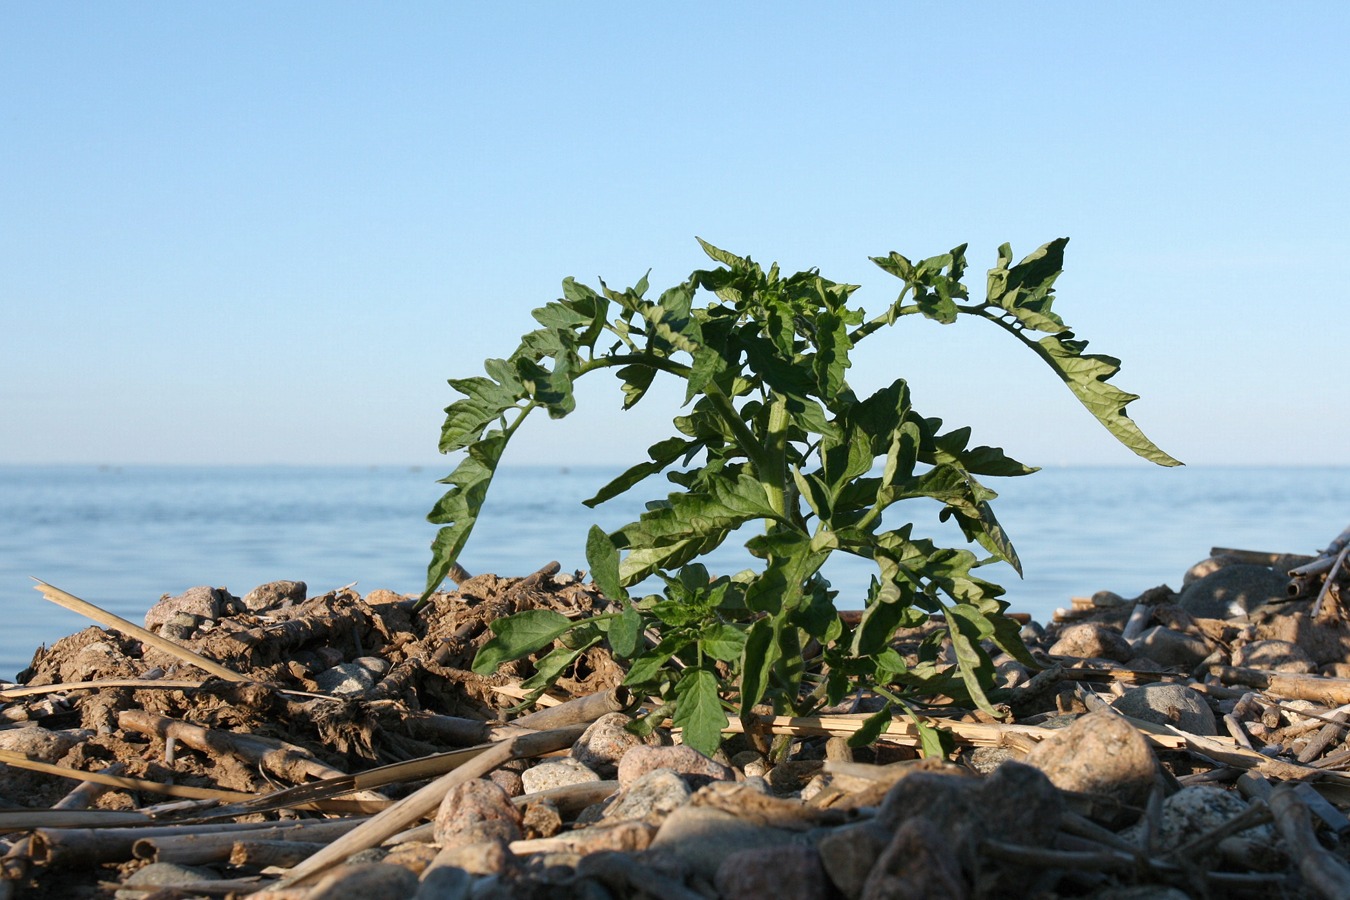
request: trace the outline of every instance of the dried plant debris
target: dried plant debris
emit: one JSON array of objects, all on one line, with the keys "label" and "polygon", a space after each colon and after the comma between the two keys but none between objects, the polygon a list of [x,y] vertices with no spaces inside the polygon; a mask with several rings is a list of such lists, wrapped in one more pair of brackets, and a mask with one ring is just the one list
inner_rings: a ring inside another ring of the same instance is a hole
[{"label": "dried plant debris", "polygon": [[[1180,595],[1164,585],[1131,600],[1105,591],[1021,632],[1040,668],[997,658],[1002,721],[940,696],[911,716],[896,716],[876,732],[881,700],[863,695],[812,717],[729,718],[724,746],[712,759],[681,743],[679,730],[628,728],[648,707],[621,686],[626,673],[600,644],[578,658],[533,713],[517,708],[537,658],[515,660],[490,677],[470,671],[497,618],[535,608],[583,618],[611,609],[596,587],[551,565],[527,577],[469,576],[413,615],[411,597],[346,589],[310,597],[303,582],[273,582],[238,598],[222,588],[200,587],[153,605],[144,627],[172,645],[151,644],[113,616],[38,651],[20,683],[0,689],[0,816],[5,844],[0,897],[570,897],[983,898],[1350,897],[1350,625],[1343,613],[1343,545],[1318,558],[1219,550],[1185,574]],[[927,630],[899,633],[894,648],[914,661]]]}]

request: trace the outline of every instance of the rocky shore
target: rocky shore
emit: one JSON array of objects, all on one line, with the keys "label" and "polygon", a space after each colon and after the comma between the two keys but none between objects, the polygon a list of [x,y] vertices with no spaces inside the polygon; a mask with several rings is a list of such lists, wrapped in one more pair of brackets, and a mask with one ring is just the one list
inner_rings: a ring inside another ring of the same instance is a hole
[{"label": "rocky shore", "polygon": [[1220,550],[1184,574],[1179,592],[1163,585],[1129,600],[1105,591],[1022,631],[1040,669],[1000,657],[999,719],[937,697],[923,717],[951,735],[953,752],[923,759],[915,723],[898,716],[870,747],[848,741],[880,703],[867,695],[807,718],[762,715],[749,729],[733,717],[724,749],[709,759],[662,729],[642,739],[624,727],[638,702],[621,687],[624,671],[601,647],[589,650],[534,712],[514,713],[532,663],[523,659],[486,678],[468,670],[492,620],[529,607],[583,615],[606,606],[592,586],[551,566],[525,578],[467,577],[415,616],[402,595],[342,590],[311,598],[302,582],[274,582],[239,597],[210,586],[162,599],[137,626],[47,585],[44,595],[101,623],[39,650],[18,684],[0,687],[0,834],[4,842],[0,897],[151,898],[223,897],[484,900],[491,898],[1036,898],[1350,897],[1350,742],[1350,636],[1335,545],[1319,558]]}]

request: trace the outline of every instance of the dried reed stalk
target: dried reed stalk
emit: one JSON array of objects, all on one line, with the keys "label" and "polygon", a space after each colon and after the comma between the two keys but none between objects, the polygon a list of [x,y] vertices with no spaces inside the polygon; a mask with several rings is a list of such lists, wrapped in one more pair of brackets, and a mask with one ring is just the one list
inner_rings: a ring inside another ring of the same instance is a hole
[{"label": "dried reed stalk", "polygon": [[120,617],[38,579],[33,579],[38,582],[35,588],[49,601],[101,623],[126,636],[131,637],[153,646],[201,669],[214,676],[231,681],[250,681],[251,679]]}]

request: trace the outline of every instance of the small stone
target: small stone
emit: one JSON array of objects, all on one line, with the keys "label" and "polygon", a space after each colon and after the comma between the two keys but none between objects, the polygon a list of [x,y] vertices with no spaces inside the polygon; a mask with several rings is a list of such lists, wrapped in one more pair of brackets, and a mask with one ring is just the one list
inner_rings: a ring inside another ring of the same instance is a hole
[{"label": "small stone", "polygon": [[613,778],[617,772],[619,761],[628,750],[649,742],[626,728],[633,721],[629,716],[617,712],[604,715],[591,724],[572,747],[571,756],[604,778]]},{"label": "small stone", "polygon": [[1065,627],[1059,634],[1059,638],[1048,652],[1051,656],[1064,656],[1079,659],[1107,659],[1120,662],[1128,661],[1132,654],[1131,646],[1114,630],[1095,623],[1083,623]]},{"label": "small stone", "polygon": [[635,820],[658,822],[675,809],[687,803],[693,793],[687,782],[672,770],[663,768],[650,771],[620,790],[606,808],[602,818],[608,822]]},{"label": "small stone", "polygon": [[670,769],[682,776],[696,776],[711,780],[734,780],[736,774],[730,767],[717,762],[687,745],[661,746],[638,745],[628,750],[621,759],[617,771],[617,777],[621,786],[626,786],[652,770],[660,768]]},{"label": "small stone", "polygon": [[811,846],[781,845],[742,850],[726,857],[718,868],[714,883],[720,896],[748,900],[816,900],[827,895],[828,884],[819,853]]},{"label": "small stone", "polygon": [[453,786],[441,802],[435,821],[435,841],[442,846],[463,845],[496,840],[509,842],[522,838],[522,821],[520,812],[501,788],[487,779],[475,779]]},{"label": "small stone", "polygon": [[1148,658],[1164,666],[1190,670],[1205,660],[1211,652],[1209,645],[1201,638],[1181,632],[1175,631],[1165,626],[1154,626],[1143,633],[1133,644],[1133,652]]},{"label": "small stone", "polygon": [[889,900],[893,898],[923,898],[927,900],[964,900],[970,894],[961,873],[960,864],[949,845],[936,827],[920,816],[906,820],[876,862],[865,883],[861,896],[862,900]]},{"label": "small stone", "polygon": [[375,678],[368,669],[356,662],[348,662],[335,666],[316,675],[314,679],[320,690],[333,696],[354,696],[364,694],[375,686]]},{"label": "small stone", "polygon": [[1132,605],[1131,601],[1127,600],[1120,595],[1111,591],[1104,590],[1094,593],[1091,599],[1093,606],[1097,608],[1111,608]]},{"label": "small stone", "polygon": [[145,613],[145,628],[153,631],[170,620],[178,613],[186,613],[198,617],[202,620],[216,620],[233,605],[234,598],[222,589],[205,586],[198,586],[189,589],[182,594],[161,599]]},{"label": "small stone", "polygon": [[1113,708],[1130,717],[1161,725],[1171,725],[1183,731],[1199,735],[1217,735],[1215,716],[1201,695],[1185,685],[1157,683],[1129,688],[1111,704]]},{"label": "small stone", "polygon": [[773,792],[780,795],[791,794],[799,791],[814,777],[820,772],[823,764],[821,760],[786,760],[771,768],[766,777]]},{"label": "small stone", "polygon": [[373,897],[404,897],[413,895],[418,890],[418,880],[415,874],[402,866],[384,863],[342,864],[315,883],[305,896],[306,900],[369,900]]},{"label": "small stone", "polygon": [[1092,900],[1190,900],[1189,895],[1177,889],[1161,885],[1137,885],[1107,888],[1092,895]]},{"label": "small stone", "polygon": [[1287,599],[1288,576],[1280,573],[1268,566],[1244,564],[1234,564],[1221,567],[1186,586],[1179,596],[1178,604],[1194,616],[1204,618],[1228,618],[1244,615],[1265,604]]},{"label": "small stone", "polygon": [[522,785],[526,794],[530,794],[563,786],[593,782],[603,780],[597,773],[573,758],[565,757],[543,761],[521,773]]},{"label": "small stone", "polygon": [[307,586],[304,581],[279,580],[258,586],[246,594],[241,601],[244,608],[251,612],[258,613],[281,607],[287,604],[302,603],[306,598]]},{"label": "small stone", "polygon": [[746,750],[736,753],[731,760],[733,767],[737,768],[748,778],[765,776],[768,772],[770,767],[766,758],[758,752],[753,750]]},{"label": "small stone", "polygon": [[449,865],[440,865],[427,871],[420,880],[414,900],[469,900],[473,883],[473,876],[464,869]]},{"label": "small stone", "polygon": [[1033,748],[1022,761],[1040,769],[1056,787],[1065,791],[1109,796],[1124,805],[1143,806],[1159,774],[1158,764],[1147,742],[1133,726],[1111,712],[1100,710],[1080,717]]},{"label": "small stone", "polygon": [[651,845],[651,849],[667,851],[699,875],[710,880],[715,878],[723,860],[740,850],[784,844],[798,843],[801,839],[798,833],[774,827],[758,825],[721,810],[706,806],[684,805],[672,811],[661,825]]},{"label": "small stone", "polygon": [[33,759],[50,764],[57,763],[71,748],[93,736],[93,731],[86,729],[50,730],[31,723],[18,728],[0,730],[0,749],[25,755]]},{"label": "small stone", "polygon": [[556,805],[550,801],[542,799],[526,803],[522,815],[522,826],[527,839],[551,837],[557,834],[562,828],[562,817]]},{"label": "small stone", "polygon": [[[178,886],[218,880],[219,876],[211,870],[167,862],[152,863],[137,870],[121,883],[127,887],[148,888]],[[137,900],[147,895],[146,890],[118,890],[114,895],[117,900]]]},{"label": "small stone", "polygon": [[489,774],[488,778],[504,790],[512,798],[521,796],[525,793],[521,773],[503,768],[497,768]]},{"label": "small stone", "polygon": [[1315,666],[1311,659],[1295,643],[1279,640],[1258,640],[1241,646],[1234,650],[1232,657],[1232,666],[1256,668],[1282,673],[1299,674],[1307,674],[1314,671]]},{"label": "small stone", "polygon": [[[1208,833],[1246,811],[1249,805],[1237,793],[1206,785],[1187,786],[1163,802],[1161,827],[1158,836],[1158,846],[1168,848],[1177,847],[1196,836]],[[1237,836],[1269,846],[1275,844],[1276,838],[1272,825],[1267,824],[1240,831]],[[1122,832],[1122,837],[1137,844],[1142,836],[1142,823]]]},{"label": "small stone", "polygon": [[373,676],[377,677],[381,676],[389,670],[389,662],[380,657],[370,656],[364,656],[354,659],[352,662],[364,669]]},{"label": "small stone", "polygon": [[860,823],[831,830],[817,844],[823,867],[832,883],[850,900],[857,900],[862,894],[865,883],[876,862],[891,841],[892,832],[872,821],[865,821]]},{"label": "small stone", "polygon": [[971,753],[969,761],[972,768],[982,774],[988,774],[1007,761],[1016,759],[1016,755],[1010,749],[999,747],[981,746],[975,748]]}]

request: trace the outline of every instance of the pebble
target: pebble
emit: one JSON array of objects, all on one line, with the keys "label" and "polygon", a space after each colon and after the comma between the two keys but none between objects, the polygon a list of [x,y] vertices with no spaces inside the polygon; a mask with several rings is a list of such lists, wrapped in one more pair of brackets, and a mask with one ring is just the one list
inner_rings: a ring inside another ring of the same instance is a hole
[{"label": "pebble", "polygon": [[882,853],[891,842],[893,832],[871,820],[831,830],[817,842],[823,865],[830,880],[844,896],[853,900],[861,896],[868,877]]},{"label": "pebble", "polygon": [[1131,647],[1117,631],[1097,623],[1082,623],[1069,626],[1060,631],[1058,640],[1048,649],[1050,656],[1065,656],[1084,659],[1106,659],[1121,662],[1128,661],[1133,654]]},{"label": "pebble", "polygon": [[25,755],[33,759],[47,763],[56,763],[75,745],[91,738],[95,732],[87,729],[51,730],[35,725],[25,725],[21,727],[0,730],[0,749]]},{"label": "pebble", "polygon": [[1178,604],[1194,617],[1224,619],[1247,614],[1262,605],[1287,599],[1288,576],[1266,566],[1243,564],[1234,564],[1221,567],[1186,586],[1179,595]]},{"label": "pebble", "polygon": [[191,587],[180,595],[164,598],[159,601],[146,612],[144,621],[146,629],[153,631],[173,618],[180,613],[196,616],[204,620],[216,620],[233,607],[235,599],[224,590],[206,586]]},{"label": "pebble", "polygon": [[604,780],[594,771],[580,762],[570,757],[564,757],[544,761],[521,772],[521,782],[525,793],[529,794],[569,785],[586,783]]},{"label": "pebble", "polygon": [[357,662],[348,662],[340,664],[315,675],[314,680],[322,692],[335,696],[355,696],[363,694],[373,688],[377,680],[368,668]]},{"label": "pebble", "polygon": [[434,831],[436,842],[443,847],[450,845],[465,845],[496,840],[508,842],[521,839],[523,835],[521,814],[504,790],[492,781],[480,778],[463,782],[452,787],[440,804],[435,820]]},{"label": "pebble", "polygon": [[370,900],[377,897],[405,897],[413,895],[418,890],[418,880],[415,874],[405,867],[386,863],[366,863],[339,866],[317,881],[305,896],[305,900]]},{"label": "pebble", "polygon": [[572,747],[570,756],[604,778],[615,778],[620,759],[632,748],[649,743],[640,736],[629,731],[627,727],[633,720],[629,716],[617,712],[604,715],[590,725]]},{"label": "pebble", "polygon": [[242,598],[242,605],[249,611],[255,613],[263,612],[289,604],[302,603],[307,597],[307,584],[303,581],[280,580],[257,586]]},{"label": "pebble", "polygon": [[1102,794],[1127,805],[1142,806],[1160,773],[1157,762],[1147,742],[1137,730],[1119,716],[1103,709],[1083,716],[1044,740],[1030,751],[1022,761],[1038,768],[1060,789],[1085,794]]},{"label": "pebble", "polygon": [[1183,731],[1199,735],[1217,735],[1216,718],[1202,695],[1185,685],[1156,683],[1129,688],[1111,704],[1113,708],[1130,717],[1161,725],[1171,725]]},{"label": "pebble", "polygon": [[828,885],[820,854],[813,846],[780,845],[741,850],[726,857],[719,867],[713,883],[721,897],[745,900],[817,900],[828,895]]},{"label": "pebble", "polygon": [[1189,670],[1203,662],[1209,655],[1211,650],[1207,642],[1199,637],[1170,629],[1162,625],[1149,628],[1133,643],[1132,648],[1134,653],[1148,658],[1161,665]]},{"label": "pebble", "polygon": [[896,832],[866,878],[860,900],[890,900],[894,898],[922,898],[926,900],[964,900],[970,893],[961,873],[961,866],[939,828],[925,818],[917,816],[906,821]]},{"label": "pebble", "polygon": [[688,802],[693,792],[687,782],[672,770],[663,768],[650,771],[623,788],[606,807],[602,816],[603,820],[609,822],[640,820],[659,822],[661,817]]},{"label": "pebble", "polygon": [[[219,876],[208,869],[189,866],[166,862],[148,864],[135,871],[121,883],[128,888],[147,888],[170,887],[217,880]],[[145,890],[126,890],[117,890],[114,896],[117,900],[138,900],[148,895]]]},{"label": "pebble", "polygon": [[652,770],[660,768],[670,769],[682,776],[697,776],[713,780],[734,780],[736,774],[730,767],[716,761],[686,745],[660,746],[639,745],[628,750],[620,760],[617,771],[617,777],[621,786],[626,786]]},{"label": "pebble", "polygon": [[1276,672],[1295,674],[1307,674],[1314,671],[1315,665],[1305,652],[1292,642],[1280,640],[1257,640],[1236,648],[1232,655],[1232,665],[1242,667],[1258,668]]},{"label": "pebble", "polygon": [[728,856],[743,850],[798,842],[802,839],[798,833],[779,828],[754,824],[727,812],[712,807],[685,805],[673,810],[661,825],[651,845],[651,850],[666,850],[696,873],[710,880],[715,878],[722,863]]}]

